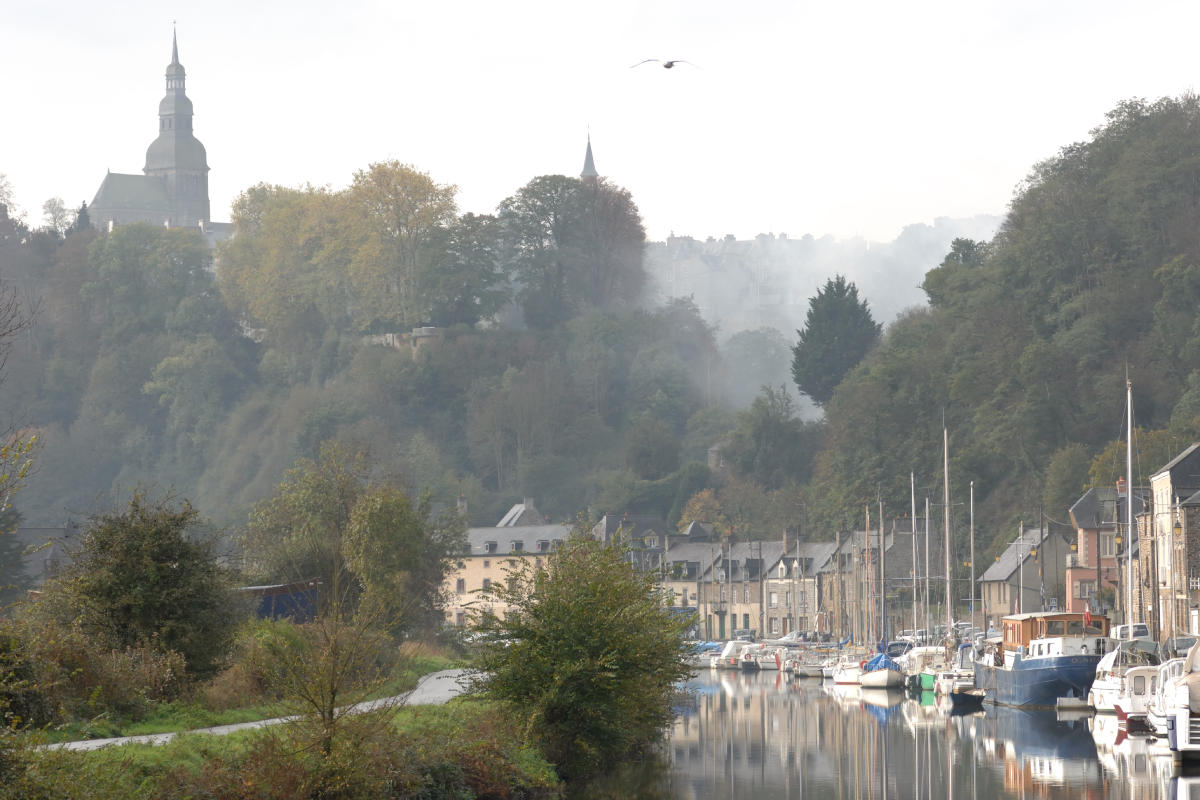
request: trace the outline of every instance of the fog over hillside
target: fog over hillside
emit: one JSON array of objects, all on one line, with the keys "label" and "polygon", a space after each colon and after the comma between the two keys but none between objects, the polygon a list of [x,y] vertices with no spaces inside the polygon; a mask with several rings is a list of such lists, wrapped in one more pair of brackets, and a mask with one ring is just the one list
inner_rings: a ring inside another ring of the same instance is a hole
[{"label": "fog over hillside", "polygon": [[790,238],[785,234],[759,234],[754,240],[714,239],[699,240],[688,236],[670,236],[666,242],[648,243],[646,265],[656,299],[691,296],[707,321],[719,327],[718,337],[722,340],[741,331],[772,327],[793,341],[797,329],[803,326],[809,300],[830,276],[841,273],[858,286],[860,296],[868,300],[874,318],[886,326],[904,309],[926,303],[920,286],[926,272],[941,263],[955,237],[990,241],[1003,219],[998,216],[982,215],[964,219],[938,218],[931,224],[918,223],[907,226],[896,239],[888,243],[870,242],[860,238],[838,240],[831,236]]}]

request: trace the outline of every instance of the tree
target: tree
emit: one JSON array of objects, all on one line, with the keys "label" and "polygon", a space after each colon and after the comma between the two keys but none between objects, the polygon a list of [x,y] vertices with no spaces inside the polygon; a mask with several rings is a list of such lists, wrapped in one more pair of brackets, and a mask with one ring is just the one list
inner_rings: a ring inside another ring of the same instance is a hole
[{"label": "tree", "polygon": [[56,198],[47,199],[43,205],[43,216],[47,229],[60,237],[65,236],[73,227],[75,223],[75,215],[66,208],[61,198]]},{"label": "tree", "polygon": [[357,172],[349,190],[349,199],[365,224],[365,236],[349,266],[358,301],[362,307],[359,313],[368,328],[377,321],[392,327],[417,325],[428,319],[429,305],[425,300],[421,279],[430,255],[427,247],[437,231],[455,222],[457,186],[436,184],[429,175],[396,161],[371,164],[367,170]]},{"label": "tree", "polygon": [[499,212],[504,262],[514,284],[520,287],[517,294],[527,322],[533,327],[546,328],[562,324],[588,308],[608,309],[622,307],[638,297],[645,280],[643,260],[645,232],[637,209],[627,191],[601,180],[591,184],[557,174],[537,177],[500,204]]},{"label": "tree", "polygon": [[818,443],[819,424],[807,425],[795,416],[793,402],[784,385],[775,389],[764,385],[761,392],[754,400],[750,408],[738,414],[736,428],[722,451],[725,458],[739,476],[757,483],[767,490],[776,490],[788,482],[806,483],[810,475],[812,462]]},{"label": "tree", "polygon": [[581,779],[613,766],[657,740],[672,718],[671,703],[676,683],[686,677],[684,633],[693,620],[669,611],[654,573],[637,574],[624,552],[584,535],[584,525],[548,559],[543,570],[524,560],[510,572],[508,581],[493,583],[490,598],[508,607],[503,617],[484,610],[477,620],[485,641],[475,688],[508,705],[525,730],[567,780]]},{"label": "tree", "polygon": [[421,264],[419,283],[422,288],[422,304],[426,320],[438,326],[449,326],[458,324],[473,325],[496,314],[509,299],[506,281],[499,262],[499,225],[495,216],[468,214],[431,232]]},{"label": "tree", "polygon": [[320,610],[325,615],[340,607],[343,616],[355,613],[361,604],[367,604],[379,623],[392,633],[428,628],[441,620],[440,589],[451,556],[462,548],[463,521],[453,514],[434,517],[428,497],[414,504],[397,486],[370,482],[368,455],[331,439],[322,444],[317,460],[302,458],[286,474],[275,495],[259,503],[252,512],[245,539],[246,552],[264,579],[289,581],[317,579],[321,584]]},{"label": "tree", "polygon": [[47,587],[46,593],[60,596],[64,607],[77,618],[84,630],[119,648],[147,645],[183,654],[190,671],[201,676],[214,672],[229,643],[236,611],[229,572],[217,563],[210,540],[201,538],[199,514],[186,500],[177,506],[168,499],[153,501],[136,491],[124,509],[94,516],[83,536],[81,549],[74,557],[64,576]]},{"label": "tree", "polygon": [[826,283],[810,301],[804,329],[798,331],[798,342],[793,348],[792,376],[796,386],[820,405],[827,403],[836,387],[849,370],[859,363],[880,337],[882,327],[873,320],[865,300],[859,301],[857,286],[838,274]]}]

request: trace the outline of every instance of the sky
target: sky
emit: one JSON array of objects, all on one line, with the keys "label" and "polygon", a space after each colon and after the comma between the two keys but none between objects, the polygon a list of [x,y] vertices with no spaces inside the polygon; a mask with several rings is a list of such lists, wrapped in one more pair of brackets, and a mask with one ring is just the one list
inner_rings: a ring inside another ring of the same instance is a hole
[{"label": "sky", "polygon": [[[598,172],[632,192],[651,239],[779,233],[890,241],[908,224],[1003,212],[1031,168],[1104,123],[1105,114],[1123,100],[1180,95],[1195,89],[1200,68],[1193,41],[1200,26],[1200,3],[1054,0],[987,2],[805,2],[708,0],[569,2],[550,0],[399,2],[395,0],[189,2],[122,0],[105,2],[14,3],[0,32],[0,68],[7,77],[0,136],[0,166],[30,224],[41,224],[43,201],[57,196],[71,209],[92,200],[106,170],[139,174],[154,136],[174,26],[195,112],[194,132],[209,154],[211,218],[225,222],[237,194],[258,183],[344,187],[369,164],[395,159],[457,188],[460,212],[488,213],[536,175],[580,173],[589,134]],[[649,58],[687,60],[672,69],[637,62]]]}]

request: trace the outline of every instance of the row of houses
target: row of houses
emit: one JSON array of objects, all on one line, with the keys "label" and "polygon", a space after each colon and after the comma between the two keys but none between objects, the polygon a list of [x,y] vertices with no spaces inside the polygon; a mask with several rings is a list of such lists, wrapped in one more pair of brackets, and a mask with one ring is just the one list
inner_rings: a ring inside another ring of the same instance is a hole
[{"label": "row of houses", "polygon": [[[976,570],[961,555],[946,560],[940,524],[927,529],[925,519],[887,519],[880,530],[839,532],[818,543],[784,535],[776,540],[730,541],[698,521],[677,532],[652,515],[606,515],[590,531],[605,542],[623,541],[638,569],[659,571],[670,604],[697,616],[697,635],[721,639],[745,632],[776,637],[796,630],[829,637],[865,639],[882,632],[881,607],[888,631],[919,628],[951,618],[990,628],[1008,613],[1055,609],[1108,614],[1118,621],[1146,622],[1162,637],[1200,630],[1200,444],[1194,444],[1151,476],[1148,487],[1131,489],[1124,484],[1085,491],[1068,511],[1070,525],[1020,525],[999,554]],[[527,500],[514,506],[496,526],[469,529],[467,550],[458,558],[446,584],[448,623],[465,625],[485,590],[520,558],[539,562],[570,535],[571,526],[548,523]],[[953,577],[947,591],[946,566]]]}]

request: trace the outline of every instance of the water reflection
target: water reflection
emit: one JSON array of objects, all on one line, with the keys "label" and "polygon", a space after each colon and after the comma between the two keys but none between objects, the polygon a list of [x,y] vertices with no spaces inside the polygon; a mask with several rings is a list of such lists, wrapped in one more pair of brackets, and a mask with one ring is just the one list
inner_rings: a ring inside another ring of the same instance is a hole
[{"label": "water reflection", "polygon": [[1164,745],[1119,731],[1113,718],[1061,717],[1052,711],[1031,711],[990,706],[971,714],[958,714],[932,694],[910,699],[899,693],[793,680],[774,672],[755,674],[704,671],[689,682],[690,700],[682,705],[669,737],[669,796],[683,800],[806,798],[917,800],[940,798],[1120,798],[1124,800],[1200,798],[1200,776],[1172,776],[1172,760]]}]

